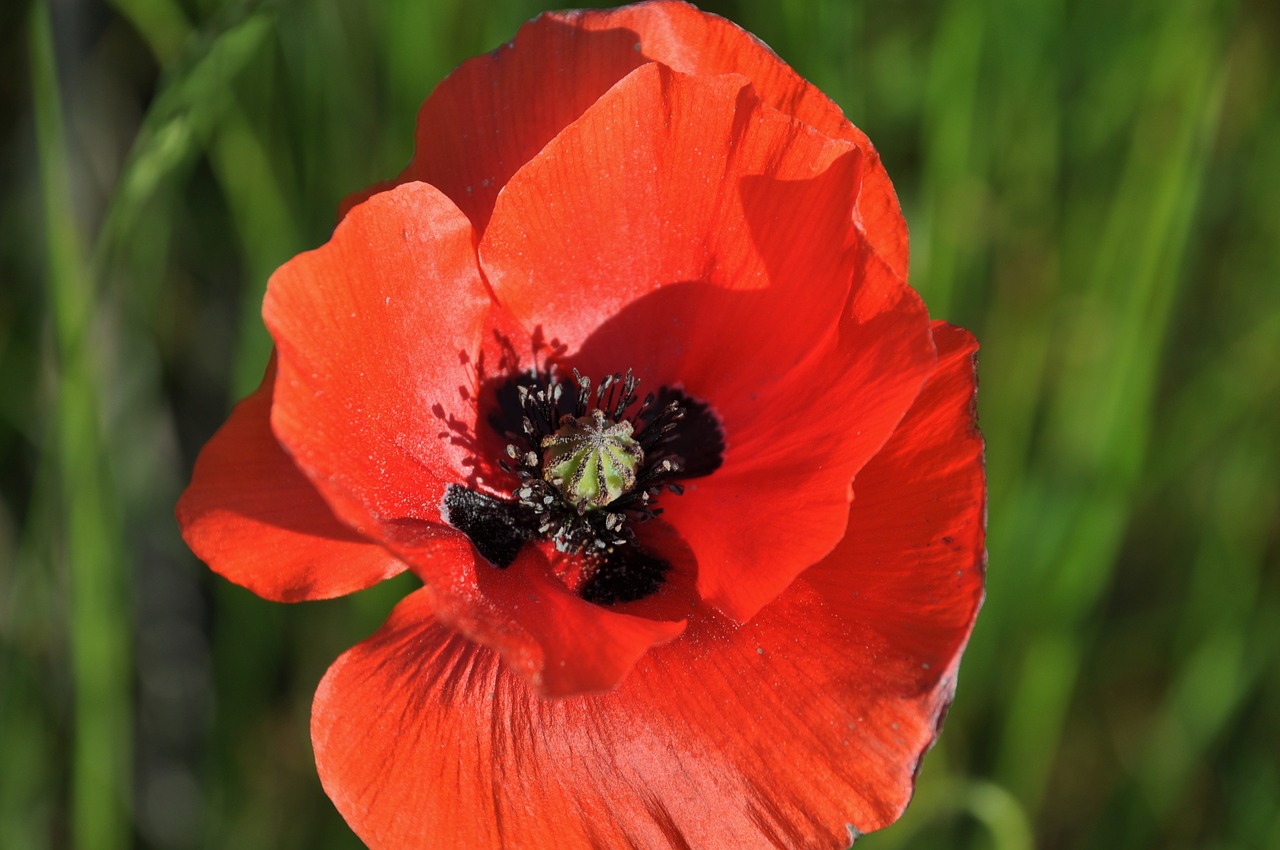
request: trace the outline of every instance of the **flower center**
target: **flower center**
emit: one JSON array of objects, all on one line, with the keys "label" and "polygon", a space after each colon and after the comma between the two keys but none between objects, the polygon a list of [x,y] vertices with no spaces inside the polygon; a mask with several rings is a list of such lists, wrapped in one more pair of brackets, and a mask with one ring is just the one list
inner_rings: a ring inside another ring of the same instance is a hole
[{"label": "flower center", "polygon": [[566,392],[566,384],[551,380],[544,385],[518,388],[524,446],[509,442],[505,453],[520,466],[502,465],[521,479],[513,494],[519,504],[538,517],[537,535],[553,540],[560,551],[596,554],[630,542],[632,535],[626,521],[644,521],[657,515],[656,498],[665,489],[678,494],[684,488],[671,480],[683,470],[683,459],[670,449],[671,438],[686,414],[680,399],[673,398],[660,406],[654,393],[636,405],[638,380],[632,373],[608,375],[596,385],[574,370],[573,392]]},{"label": "flower center", "polygon": [[597,408],[588,416],[580,417],[564,416],[557,432],[542,439],[544,479],[558,488],[563,497],[581,510],[591,510],[605,507],[635,487],[637,467],[644,462],[644,452],[633,436],[633,427],[631,421],[609,422],[603,411]]},{"label": "flower center", "polygon": [[669,568],[666,561],[637,544],[633,527],[662,513],[656,501],[664,491],[678,495],[685,489],[678,479],[710,475],[721,463],[725,444],[719,423],[710,406],[668,386],[637,400],[638,380],[631,372],[609,375],[596,383],[574,371],[572,381],[560,381],[548,374],[526,373],[495,386],[497,405],[488,420],[508,441],[500,467],[518,479],[509,501],[455,484],[448,487],[442,508],[448,522],[468,535],[480,554],[499,569],[512,564],[528,541],[547,540],[568,557],[559,563],[571,565],[561,579],[583,598],[602,605],[639,599],[658,591]]}]

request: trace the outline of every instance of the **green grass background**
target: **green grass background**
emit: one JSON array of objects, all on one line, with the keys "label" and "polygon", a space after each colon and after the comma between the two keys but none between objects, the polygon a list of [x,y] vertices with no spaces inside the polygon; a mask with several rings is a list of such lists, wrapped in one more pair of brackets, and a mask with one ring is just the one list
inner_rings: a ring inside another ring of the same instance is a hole
[{"label": "green grass background", "polygon": [[[869,848],[1280,848],[1280,166],[1280,7],[1268,0],[910,0],[898,3],[739,0],[705,4],[749,28],[838,101],[875,142],[895,181],[912,231],[912,281],[938,316],[972,328],[982,341],[980,418],[989,443],[990,521],[988,598],[963,666],[957,700],[904,820],[858,844]],[[342,601],[274,606],[211,576],[181,545],[171,511],[197,450],[261,373],[269,344],[258,313],[266,278],[281,261],[326,239],[342,196],[397,172],[410,155],[415,110],[434,84],[462,59],[503,42],[544,5],[533,0],[7,1],[0,5],[0,763],[0,848],[353,848],[359,846],[321,792],[311,760],[307,729],[311,693],[330,660],[374,629],[410,584],[404,579]]]}]

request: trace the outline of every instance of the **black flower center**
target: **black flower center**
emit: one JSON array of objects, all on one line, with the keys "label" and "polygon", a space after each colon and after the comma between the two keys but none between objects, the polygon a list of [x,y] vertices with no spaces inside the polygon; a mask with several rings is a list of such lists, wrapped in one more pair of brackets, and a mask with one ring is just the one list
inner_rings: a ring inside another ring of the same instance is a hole
[{"label": "black flower center", "polygon": [[468,535],[479,552],[497,568],[511,565],[527,541],[548,539],[560,551],[581,560],[575,590],[587,600],[601,604],[637,600],[658,591],[670,567],[665,559],[638,546],[633,527],[660,515],[659,496],[683,493],[681,480],[711,474],[722,462],[724,443],[718,420],[708,405],[667,386],[638,400],[638,380],[631,371],[609,375],[595,384],[574,370],[571,383],[547,375],[522,375],[497,388],[498,405],[490,423],[508,443],[500,467],[516,479],[509,499],[498,498],[457,485],[449,486],[444,502],[447,521]]}]

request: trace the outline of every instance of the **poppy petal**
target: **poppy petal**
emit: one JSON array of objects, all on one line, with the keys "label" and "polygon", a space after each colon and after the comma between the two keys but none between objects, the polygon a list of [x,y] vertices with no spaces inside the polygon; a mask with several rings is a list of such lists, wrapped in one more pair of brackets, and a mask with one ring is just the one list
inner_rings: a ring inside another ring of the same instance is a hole
[{"label": "poppy petal", "polygon": [[[831,556],[803,576],[826,597],[856,595],[856,615],[875,624],[885,651],[916,658],[935,671],[958,656],[981,600],[985,555],[985,484],[983,439],[975,423],[976,376],[975,372],[976,340],[966,331],[937,320],[933,331],[939,354],[938,368],[891,439],[854,481],[855,497],[845,538]],[[858,575],[856,588],[850,574]]]},{"label": "poppy petal", "polygon": [[722,467],[712,477],[691,481],[684,497],[664,500],[665,519],[680,531],[697,555],[700,594],[733,618],[746,621],[805,569],[829,553],[844,533],[853,475],[886,441],[935,364],[925,305],[853,231],[849,208],[859,176],[859,154],[760,103],[741,77],[689,77],[649,64],[620,82],[513,177],[498,202],[480,246],[481,262],[498,298],[531,329],[575,352],[564,359],[588,375],[633,369],[650,387],[677,386],[711,405],[723,424],[727,446]]},{"label": "poppy petal", "polygon": [[[705,13],[684,2],[647,2],[612,10],[582,10],[546,13],[525,24],[512,41],[490,53],[464,62],[432,92],[420,111],[414,158],[398,180],[420,180],[438,186],[470,217],[479,233],[485,229],[498,194],[513,174],[617,82],[645,62],[659,62],[681,73],[702,75],[741,74],[749,79],[764,102],[829,136],[851,142],[866,154],[866,172],[855,210],[855,220],[895,274],[905,280],[907,267],[907,232],[892,185],[869,139],[845,118],[838,106],[795,72],[758,39],[724,18]],[[344,203],[344,211],[368,196],[363,192]]]},{"label": "poppy petal", "polygon": [[[982,597],[982,447],[973,419],[973,341],[965,332],[937,323],[940,365],[883,451],[861,471],[848,541],[743,627],[711,616],[698,619],[679,640],[653,649],[613,693],[545,701],[493,653],[434,623],[429,603],[418,595],[403,602],[378,634],[337,660],[316,696],[311,733],[322,783],[350,825],[374,850],[404,846],[499,846],[517,840],[531,848],[714,846],[845,847],[851,838],[896,820],[910,796],[921,755],[932,743],[954,689],[958,662]],[[896,485],[905,478],[915,490],[902,497]]]},{"label": "poppy petal", "polygon": [[604,691],[617,685],[646,651],[679,636],[692,609],[691,571],[686,564],[673,568],[667,592],[644,601],[603,606],[586,601],[560,579],[551,561],[567,559],[547,543],[525,544],[511,563],[500,569],[480,556],[463,538],[441,539],[430,528],[420,537],[410,522],[383,528],[389,534],[388,545],[401,555],[424,582],[435,618],[497,652],[544,697],[555,697]]},{"label": "poppy petal", "polygon": [[898,278],[906,279],[908,259],[907,231],[892,184],[869,138],[846,118],[840,108],[816,87],[805,80],[757,38],[726,19],[700,11],[690,4],[664,1],[627,6],[606,12],[586,11],[563,13],[564,18],[590,33],[601,40],[621,28],[636,32],[643,56],[683,73],[701,75],[740,74],[748,78],[763,102],[833,138],[853,142],[864,155],[862,183],[855,207],[855,218],[871,246]]},{"label": "poppy petal", "polygon": [[359,529],[375,523],[410,519],[441,523],[440,506],[447,484],[469,480],[473,447],[461,435],[475,432],[474,361],[491,301],[476,265],[470,223],[450,201],[429,185],[410,183],[372,197],[345,216],[328,244],[294,258],[272,275],[262,312],[277,345],[279,366],[270,423],[277,436],[340,517]]},{"label": "poppy petal", "polygon": [[339,221],[354,207],[374,196],[383,192],[388,191],[405,182],[413,182],[405,178],[380,181],[366,188],[348,195],[340,202],[337,217]]},{"label": "poppy petal", "polygon": [[[693,395],[744,396],[755,384],[782,376],[814,347],[814,331],[832,327],[848,294],[855,261],[851,205],[858,186],[860,154],[846,143],[833,141],[760,102],[742,76],[688,77],[651,63],[621,81],[513,177],[502,194],[479,248],[481,263],[498,299],[532,332],[539,331],[567,348],[585,375],[633,368],[651,386],[682,384]],[[670,287],[642,316],[618,314],[645,296]],[[581,351],[593,335],[597,344]]]},{"label": "poppy petal", "polygon": [[727,449],[723,466],[711,476],[690,481],[683,496],[663,500],[663,520],[677,529],[697,555],[699,595],[740,623],[753,617],[798,575],[825,556],[845,537],[854,478],[890,437],[935,366],[935,352],[924,305],[912,290],[902,287],[893,302],[879,304],[877,312],[860,318],[855,309],[844,317],[837,336],[783,381],[761,390],[751,403],[750,417],[725,421]]},{"label": "poppy petal", "polygon": [[[379,632],[338,659],[321,682],[313,705],[312,738],[320,780],[341,814],[371,850],[407,847],[521,847],[530,850],[584,850],[601,847],[733,846],[735,839],[759,847],[760,830],[752,825],[733,793],[742,777],[737,769],[722,775],[721,764],[685,729],[668,738],[686,696],[677,690],[642,691],[643,700],[612,694],[545,700],[493,652],[472,643],[432,620],[430,601],[421,592],[402,601]],[[726,716],[703,718],[724,729],[737,720],[731,699]],[[661,712],[645,713],[654,697],[664,701]]]},{"label": "poppy petal", "polygon": [[514,653],[505,654],[509,662],[518,658],[517,669],[524,666],[527,677],[543,696],[554,697],[605,691],[614,688],[651,647],[674,639],[685,629],[685,620],[663,620],[629,614],[591,603],[573,593],[551,573],[548,561],[540,547],[528,546],[508,569],[481,571],[481,587],[487,599],[499,605],[508,622],[513,622],[532,639]]},{"label": "poppy petal", "polygon": [[467,60],[435,88],[419,112],[414,157],[399,179],[424,181],[439,187],[470,217],[479,233],[484,229],[499,191],[519,168],[620,79],[647,60],[636,48],[636,34],[622,30],[594,34],[588,39],[572,14],[548,13],[524,25],[512,41],[487,54]]},{"label": "poppy petal", "polygon": [[241,402],[199,455],[189,484],[175,510],[185,541],[215,572],[267,599],[282,601],[331,598],[363,589],[404,571],[405,565],[379,545],[373,544],[342,523],[271,433],[269,419],[276,368],[274,357],[259,389]]}]

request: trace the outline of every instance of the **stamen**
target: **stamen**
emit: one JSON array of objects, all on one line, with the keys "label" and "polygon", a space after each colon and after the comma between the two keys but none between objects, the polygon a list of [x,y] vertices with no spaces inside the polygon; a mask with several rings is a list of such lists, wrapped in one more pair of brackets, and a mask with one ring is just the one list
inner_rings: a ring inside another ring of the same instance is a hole
[{"label": "stamen", "polygon": [[685,487],[676,480],[708,474],[720,465],[725,445],[719,423],[708,405],[667,386],[637,398],[638,379],[630,368],[595,382],[573,369],[571,382],[529,372],[497,390],[500,406],[488,420],[505,439],[497,466],[516,480],[507,500],[452,486],[445,499],[446,519],[472,539],[480,553],[500,568],[512,562],[526,542],[540,537],[579,560],[574,586],[581,597],[603,605],[643,598],[661,586],[668,568],[666,562],[643,551],[636,543],[634,525],[661,515],[660,496],[680,496]]}]

